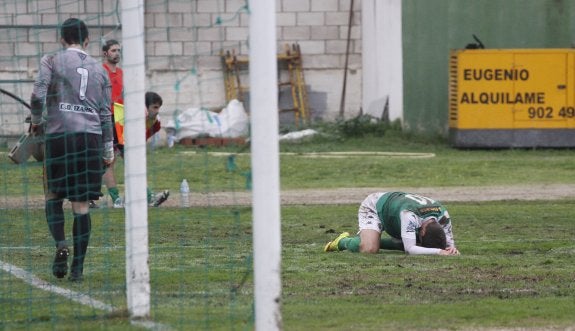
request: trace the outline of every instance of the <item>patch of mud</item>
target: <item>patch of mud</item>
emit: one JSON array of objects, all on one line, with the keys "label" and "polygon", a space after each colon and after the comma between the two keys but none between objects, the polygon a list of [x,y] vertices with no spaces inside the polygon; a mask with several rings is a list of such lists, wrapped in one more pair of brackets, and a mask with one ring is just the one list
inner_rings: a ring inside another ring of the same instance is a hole
[{"label": "patch of mud", "polygon": [[[490,201],[513,200],[558,200],[575,198],[575,184],[541,184],[532,185],[459,187],[383,187],[361,188],[314,189],[296,190],[285,190],[280,193],[281,205],[355,204],[359,204],[369,194],[374,192],[397,191],[403,191],[427,196],[442,202],[465,201]],[[192,193],[190,200],[191,207],[208,206],[249,206],[252,202],[252,193],[248,191],[239,191],[235,192]],[[25,200],[20,197],[0,197],[0,209],[21,208],[44,208],[43,196],[28,196]],[[179,192],[171,192],[170,198],[160,207],[177,207],[181,204]],[[108,206],[111,206],[111,202],[107,200]]]}]

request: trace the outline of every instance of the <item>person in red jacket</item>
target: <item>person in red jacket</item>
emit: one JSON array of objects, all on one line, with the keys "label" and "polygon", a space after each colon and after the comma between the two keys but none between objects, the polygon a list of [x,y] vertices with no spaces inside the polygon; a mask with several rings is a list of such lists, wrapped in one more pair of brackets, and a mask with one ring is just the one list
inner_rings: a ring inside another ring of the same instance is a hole
[{"label": "person in red jacket", "polygon": [[[103,67],[107,73],[112,86],[111,93],[111,103],[112,119],[114,119],[114,113],[115,105],[123,105],[123,71],[118,65],[121,58],[121,48],[120,44],[117,40],[111,39],[103,44],[102,49],[104,60]],[[114,169],[115,161],[107,167],[102,179],[107,188],[109,196],[110,196],[113,203],[114,208],[123,208],[124,204],[123,200],[120,195],[115,178]],[[115,125],[114,128],[114,146],[115,154],[122,152],[118,148],[118,138]],[[98,205],[94,201],[90,201],[90,208],[98,208]]]},{"label": "person in red jacket", "polygon": [[[104,43],[102,50],[104,58],[103,66],[108,74],[112,86],[111,95],[111,108],[114,121],[114,146],[115,154],[123,157],[124,148],[123,129],[123,71],[118,65],[121,58],[121,45],[117,40],[111,39]],[[161,126],[158,116],[159,111],[163,101],[161,97],[155,92],[148,92],[146,95],[147,120],[146,121],[146,139],[148,139],[154,134],[160,130]],[[113,208],[124,208],[124,202],[117,187],[114,170],[115,161],[107,167],[103,176],[103,180],[113,203]],[[147,193],[148,205],[157,207],[167,200],[169,195],[169,191],[165,190],[159,193],[155,194],[148,188]],[[94,201],[90,201],[90,208],[98,208],[98,206]],[[116,110],[122,113],[114,116]],[[122,117],[121,121],[116,120],[118,116]]]}]

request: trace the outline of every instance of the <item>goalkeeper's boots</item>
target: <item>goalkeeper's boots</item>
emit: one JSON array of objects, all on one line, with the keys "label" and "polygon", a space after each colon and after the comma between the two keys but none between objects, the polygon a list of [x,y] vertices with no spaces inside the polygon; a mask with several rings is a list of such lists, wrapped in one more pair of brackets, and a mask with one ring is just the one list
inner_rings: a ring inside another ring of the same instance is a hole
[{"label": "goalkeeper's boots", "polygon": [[82,282],[83,280],[83,274],[80,272],[72,270],[70,275],[68,278],[69,281],[72,282]]},{"label": "goalkeeper's boots", "polygon": [[168,199],[170,193],[169,190],[165,190],[161,192],[154,195],[150,204],[150,206],[154,207],[158,207]]},{"label": "goalkeeper's boots", "polygon": [[69,281],[74,282],[82,282],[83,280],[83,267],[80,262],[78,262],[76,258],[74,258],[70,269],[70,275],[68,278]]},{"label": "goalkeeper's boots", "polygon": [[341,240],[342,239],[350,236],[351,235],[347,232],[343,232],[335,239],[334,240],[327,243],[324,248],[324,252],[339,251],[338,245]]},{"label": "goalkeeper's boots", "polygon": [[62,278],[67,274],[68,264],[67,266],[67,261],[69,254],[69,249],[65,246],[58,249],[57,249],[55,257],[52,268],[53,274],[53,275],[58,278]]}]

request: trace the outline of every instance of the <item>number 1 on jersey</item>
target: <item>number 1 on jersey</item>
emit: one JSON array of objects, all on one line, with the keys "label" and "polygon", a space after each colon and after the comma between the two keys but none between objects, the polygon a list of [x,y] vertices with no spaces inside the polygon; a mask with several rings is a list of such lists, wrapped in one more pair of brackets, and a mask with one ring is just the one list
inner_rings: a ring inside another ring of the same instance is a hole
[{"label": "number 1 on jersey", "polygon": [[85,68],[79,67],[76,69],[77,73],[81,75],[81,79],[79,93],[79,99],[81,100],[85,100],[86,98],[86,94],[89,71]]}]

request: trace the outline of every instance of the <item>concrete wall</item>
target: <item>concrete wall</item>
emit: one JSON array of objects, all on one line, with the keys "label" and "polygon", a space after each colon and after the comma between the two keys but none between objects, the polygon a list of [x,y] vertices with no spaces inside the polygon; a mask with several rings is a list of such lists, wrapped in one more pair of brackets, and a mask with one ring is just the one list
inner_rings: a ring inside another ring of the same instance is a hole
[{"label": "concrete wall", "polygon": [[362,67],[363,71],[362,100],[363,112],[377,118],[386,118],[392,121],[403,119],[403,65],[402,42],[402,0],[362,0]]},{"label": "concrete wall", "polygon": [[[164,116],[192,107],[218,108],[224,106],[225,100],[220,52],[230,50],[240,54],[248,54],[247,46],[249,15],[246,0],[145,0],[145,36],[147,88],[160,93],[164,99]],[[129,24],[120,21],[119,0],[83,0],[74,2],[58,0],[39,0],[33,1],[5,0],[0,3],[0,87],[13,93],[28,101],[41,55],[60,49],[57,26],[70,16],[84,19],[90,28],[91,42],[88,51],[92,56],[100,56],[101,41],[110,38],[121,40],[121,24]],[[282,52],[284,44],[299,43],[302,52],[306,83],[308,87],[312,118],[334,119],[338,113],[341,94],[350,4],[352,0],[276,0],[278,52]],[[345,112],[347,117],[357,115],[361,102],[361,0],[356,0],[353,19]],[[0,95],[0,136],[20,134],[25,128],[22,122],[28,111],[4,95]],[[281,120],[288,125],[294,118],[282,116]],[[281,92],[280,100],[290,99],[288,92]]]},{"label": "concrete wall", "polygon": [[[450,49],[463,47],[473,41],[472,34],[478,35],[488,48],[566,48],[575,46],[575,0],[402,0],[403,103],[401,111],[405,129],[416,132],[447,135],[448,81],[448,55]],[[164,116],[192,107],[222,107],[225,102],[220,57],[220,51],[234,50],[240,54],[248,54],[247,36],[249,17],[246,0],[146,0],[145,4],[147,85],[149,89],[157,91],[165,98]],[[0,2],[0,87],[28,100],[41,55],[59,49],[57,25],[72,15],[84,19],[90,28],[92,42],[88,51],[95,56],[100,56],[100,40],[112,38],[121,39],[119,0],[87,0],[73,1],[51,0],[5,0]],[[350,0],[276,0],[278,53],[285,44],[299,43],[302,50],[312,118],[330,120],[337,117],[340,105]],[[345,109],[345,117],[358,115],[362,102],[362,37],[361,0],[355,0]],[[22,123],[28,110],[0,93],[0,136],[18,135],[27,127]],[[288,125],[294,120],[291,113],[280,115],[280,123]],[[290,98],[286,90],[280,93],[280,105],[286,104]]]}]

